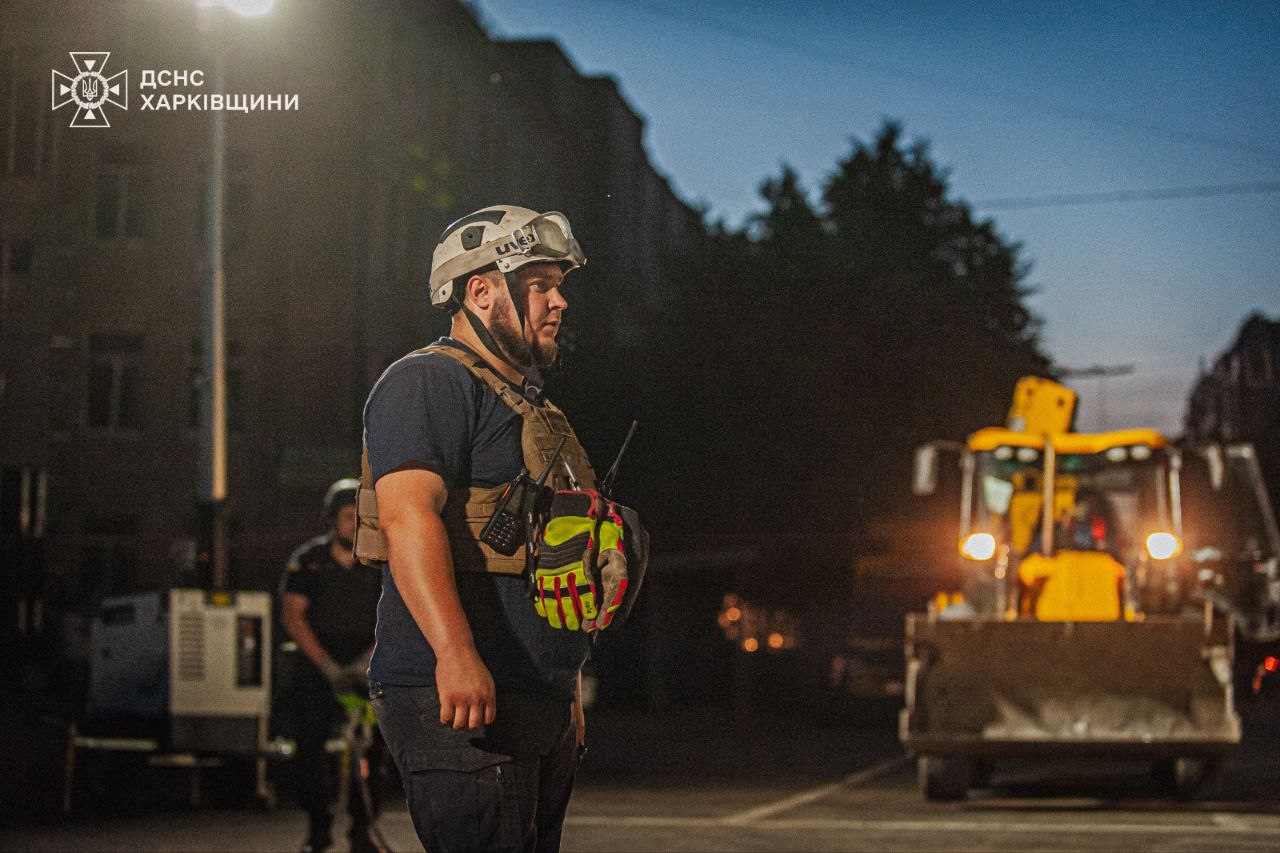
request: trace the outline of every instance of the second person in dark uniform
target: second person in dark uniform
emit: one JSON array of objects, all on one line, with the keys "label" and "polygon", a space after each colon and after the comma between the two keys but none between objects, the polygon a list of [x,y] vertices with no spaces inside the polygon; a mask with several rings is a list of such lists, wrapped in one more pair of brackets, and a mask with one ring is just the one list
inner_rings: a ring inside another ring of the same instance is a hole
[{"label": "second person in dark uniform", "polygon": [[[309,828],[303,851],[323,851],[331,842],[332,805],[335,789],[334,759],[324,749],[340,707],[336,699],[337,692],[367,693],[367,669],[372,650],[381,579],[380,572],[355,561],[352,548],[356,522],[355,500],[358,480],[346,479],[335,482],[327,492],[323,506],[331,530],[302,544],[289,559],[282,583],[282,620],[286,633],[298,645],[298,667],[285,705],[294,725],[297,740],[296,773],[299,804],[308,812]],[[348,800],[351,817],[350,839],[352,851],[378,849],[369,834],[370,816],[353,778]],[[377,769],[381,761],[380,738],[367,760],[369,790],[376,810],[380,776]]]}]

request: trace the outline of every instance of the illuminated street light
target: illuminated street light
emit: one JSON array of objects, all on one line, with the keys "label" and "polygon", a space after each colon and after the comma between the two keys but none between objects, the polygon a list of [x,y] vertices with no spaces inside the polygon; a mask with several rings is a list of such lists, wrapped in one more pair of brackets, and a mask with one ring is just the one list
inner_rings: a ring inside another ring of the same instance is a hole
[{"label": "illuminated street light", "polygon": [[[226,137],[224,110],[212,110],[208,140],[209,164],[205,240],[206,244],[205,297],[203,301],[204,340],[202,350],[204,381],[201,388],[201,443],[204,471],[201,493],[209,510],[211,586],[218,591],[229,586],[229,547],[226,518],[227,468],[226,364],[224,238]],[[218,6],[243,17],[261,16],[272,8],[275,0],[201,0],[198,4],[201,30],[209,47],[212,90],[220,94],[225,90],[223,29]]]},{"label": "illuminated street light", "polygon": [[274,7],[275,0],[222,0],[221,5],[242,17],[258,17],[266,14]]}]

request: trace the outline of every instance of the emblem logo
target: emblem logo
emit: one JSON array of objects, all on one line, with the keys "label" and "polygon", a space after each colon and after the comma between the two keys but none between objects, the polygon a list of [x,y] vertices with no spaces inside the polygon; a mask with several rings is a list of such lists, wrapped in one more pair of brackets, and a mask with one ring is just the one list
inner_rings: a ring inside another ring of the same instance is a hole
[{"label": "emblem logo", "polygon": [[77,73],[73,78],[56,70],[52,71],[51,95],[53,111],[73,102],[77,108],[69,127],[110,127],[104,107],[109,104],[122,109],[128,110],[128,70],[120,71],[110,77],[106,77],[103,70],[110,56],[110,52],[69,52]]}]

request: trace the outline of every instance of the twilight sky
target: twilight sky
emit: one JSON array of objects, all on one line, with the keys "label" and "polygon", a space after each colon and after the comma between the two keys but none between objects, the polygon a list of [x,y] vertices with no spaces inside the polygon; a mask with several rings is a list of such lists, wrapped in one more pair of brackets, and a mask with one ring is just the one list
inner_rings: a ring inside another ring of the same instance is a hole
[{"label": "twilight sky", "polygon": [[[785,162],[795,167],[814,196],[854,137],[869,140],[886,116],[903,122],[909,138],[928,138],[935,161],[951,170],[953,197],[969,201],[1008,238],[1022,243],[1037,293],[1029,304],[1045,320],[1045,347],[1060,365],[1133,364],[1134,375],[1106,380],[1105,426],[1152,425],[1176,434],[1201,356],[1211,359],[1232,342],[1240,322],[1251,310],[1280,315],[1280,3],[1071,2],[900,2],[896,3],[630,0],[477,0],[472,4],[495,36],[556,38],[583,73],[614,75],[633,108],[647,119],[646,147],[679,194],[735,224],[761,206],[755,188]],[[1268,192],[1010,209],[981,202],[1080,194],[1261,184]],[[1098,380],[1077,380],[1083,430],[1103,426]]]}]

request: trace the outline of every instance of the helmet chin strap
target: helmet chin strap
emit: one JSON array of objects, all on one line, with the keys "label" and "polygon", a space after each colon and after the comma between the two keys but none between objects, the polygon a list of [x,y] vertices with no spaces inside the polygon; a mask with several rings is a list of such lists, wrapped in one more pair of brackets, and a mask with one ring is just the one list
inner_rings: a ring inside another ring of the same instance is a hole
[{"label": "helmet chin strap", "polygon": [[[514,362],[497,343],[484,322],[463,302],[462,309],[473,331],[483,344],[495,355],[519,373],[530,384],[540,388],[543,382],[540,370],[534,365],[523,366]],[[525,330],[525,313],[518,297],[518,290],[514,276],[509,272],[503,274],[518,321],[521,336],[524,340]]]}]

